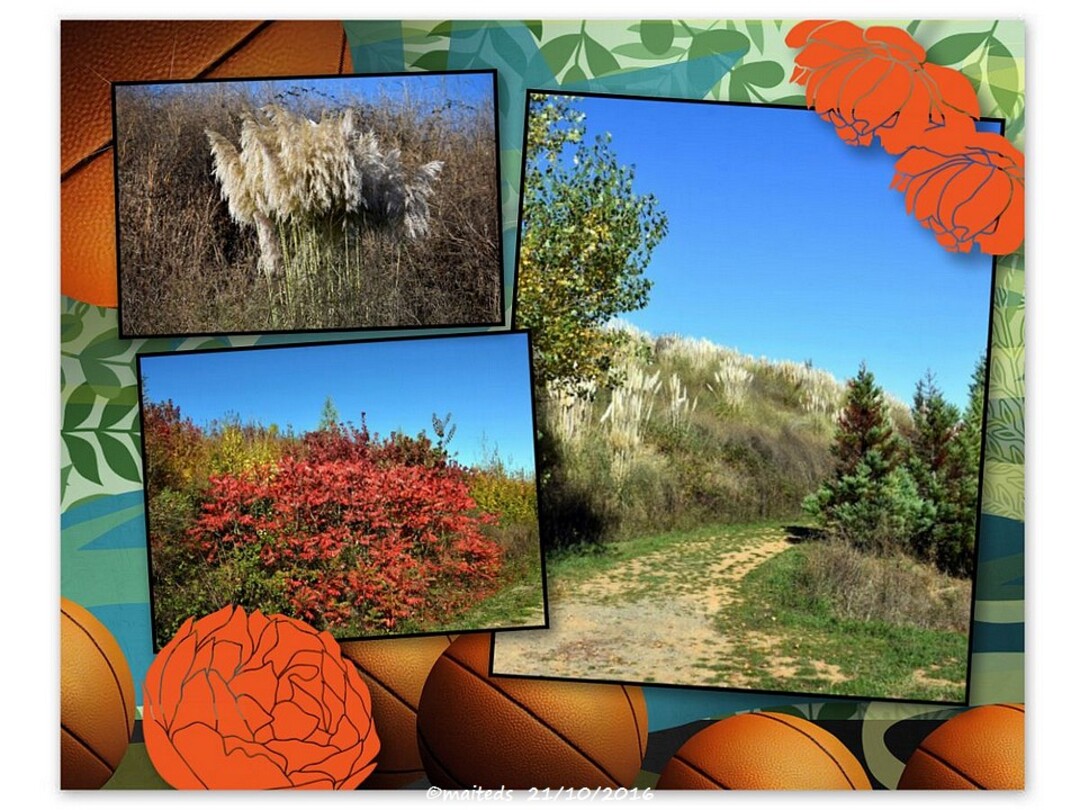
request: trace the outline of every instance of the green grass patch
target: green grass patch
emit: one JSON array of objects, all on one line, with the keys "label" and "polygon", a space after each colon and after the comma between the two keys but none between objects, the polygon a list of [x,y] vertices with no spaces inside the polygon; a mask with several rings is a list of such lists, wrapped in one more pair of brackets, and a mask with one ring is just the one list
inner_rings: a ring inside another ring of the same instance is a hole
[{"label": "green grass patch", "polygon": [[566,588],[611,570],[635,559],[655,553],[668,551],[673,545],[687,546],[686,553],[679,556],[680,568],[701,571],[701,567],[714,555],[737,550],[761,534],[783,530],[786,521],[781,520],[731,526],[709,525],[687,531],[674,531],[648,535],[629,540],[611,542],[600,546],[584,545],[548,553],[547,574],[551,585]]},{"label": "green grass patch", "polygon": [[[805,574],[813,547],[793,547],[752,570],[740,583],[740,599],[717,623],[717,629],[735,641],[737,660],[742,659],[742,679],[750,678],[749,688],[815,692],[936,701],[961,701],[964,696],[968,639],[965,633],[876,620],[863,621],[839,616],[833,600],[810,590]],[[730,664],[713,665],[715,683],[723,683],[731,676]],[[833,674],[844,680],[831,680]]]},{"label": "green grass patch", "polygon": [[491,596],[472,606],[448,624],[454,631],[477,630],[493,628],[507,628],[542,625],[544,621],[543,604],[544,600],[542,583],[538,575],[508,585]]}]

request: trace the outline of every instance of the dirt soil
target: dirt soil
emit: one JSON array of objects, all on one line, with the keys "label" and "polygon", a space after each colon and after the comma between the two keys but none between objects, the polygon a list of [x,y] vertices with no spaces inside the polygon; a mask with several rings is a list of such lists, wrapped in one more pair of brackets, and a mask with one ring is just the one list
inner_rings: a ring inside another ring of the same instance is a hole
[{"label": "dirt soil", "polygon": [[[750,680],[750,661],[735,660],[735,649],[746,645],[745,635],[738,646],[718,629],[718,619],[739,598],[737,585],[750,571],[789,547],[782,528],[746,530],[672,543],[663,549],[628,561],[583,581],[563,584],[549,577],[550,630],[497,634],[493,673],[665,683],[669,684],[742,686]],[[775,651],[774,665],[778,674],[796,666],[796,661]],[[844,680],[843,674],[826,662],[815,662],[827,680]],[[751,645],[769,651],[776,640],[758,632]],[[717,672],[725,673],[718,683]]]}]

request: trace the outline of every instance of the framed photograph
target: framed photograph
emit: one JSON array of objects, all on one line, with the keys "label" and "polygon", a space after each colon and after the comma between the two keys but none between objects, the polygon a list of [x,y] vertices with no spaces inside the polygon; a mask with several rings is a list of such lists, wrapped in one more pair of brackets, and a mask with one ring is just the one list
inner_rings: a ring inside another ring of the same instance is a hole
[{"label": "framed photograph", "polygon": [[170,641],[187,620],[231,606],[294,617],[341,640],[546,626],[536,497],[528,338],[526,333],[492,333],[483,335],[314,344],[138,355],[152,625],[158,649]]},{"label": "framed photograph", "polygon": [[[884,195],[896,172],[892,155],[846,145],[812,110],[709,101],[529,91],[521,202],[516,323],[536,329],[547,549],[552,556],[552,629],[495,642],[494,673],[953,703],[966,703],[995,257],[981,252],[948,251],[906,212],[903,194]],[[551,293],[576,286],[606,291],[600,308],[574,320],[596,298]],[[978,132],[1001,132],[1001,121],[977,123]]]},{"label": "framed photograph", "polygon": [[495,325],[503,323],[496,83],[492,70],[439,73],[122,83],[113,83],[120,329],[125,337]]}]

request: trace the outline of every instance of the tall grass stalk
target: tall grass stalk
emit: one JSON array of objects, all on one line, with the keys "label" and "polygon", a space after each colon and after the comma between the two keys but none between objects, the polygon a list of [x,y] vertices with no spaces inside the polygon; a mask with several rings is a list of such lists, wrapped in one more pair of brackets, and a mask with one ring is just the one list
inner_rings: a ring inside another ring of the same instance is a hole
[{"label": "tall grass stalk", "polygon": [[207,129],[215,176],[234,222],[255,228],[259,238],[259,266],[269,278],[284,274],[285,298],[290,309],[308,310],[318,298],[317,276],[326,274],[339,256],[343,259],[343,273],[359,284],[363,277],[359,250],[348,251],[350,236],[360,240],[366,231],[386,231],[398,239],[420,240],[430,232],[430,198],[444,162],[434,160],[409,171],[403,164],[400,149],[384,149],[373,131],[360,129],[354,110],[324,111],[318,122],[274,103],[243,114],[238,147],[215,130]]}]

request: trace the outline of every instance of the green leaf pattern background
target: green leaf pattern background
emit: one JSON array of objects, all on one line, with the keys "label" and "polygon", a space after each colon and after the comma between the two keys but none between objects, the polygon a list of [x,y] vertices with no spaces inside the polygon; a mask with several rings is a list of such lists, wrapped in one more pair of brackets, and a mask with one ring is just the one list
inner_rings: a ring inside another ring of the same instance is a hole
[{"label": "green leaf pattern background", "polygon": [[[789,82],[795,53],[783,41],[797,21],[754,20],[534,21],[365,21],[344,23],[357,72],[494,68],[498,70],[506,289],[512,292],[526,88],[565,89],[759,103],[804,104],[801,88]],[[127,654],[138,685],[151,659],[135,362],[136,351],[185,350],[212,345],[245,345],[332,339],[345,335],[289,336],[132,341],[118,339],[116,312],[61,298],[61,588],[64,595],[88,606],[112,629]],[[971,676],[972,703],[1024,701],[1024,256],[1022,251],[997,260],[994,290],[981,534]],[[930,60],[960,70],[975,86],[984,116],[1005,118],[1007,138],[1024,149],[1024,25],[1015,21],[853,20],[859,25],[884,24],[906,28],[928,51]],[[944,719],[956,710],[913,704],[822,700],[781,707],[805,717],[843,719],[861,723],[864,756],[876,780],[894,787],[904,764],[884,744],[887,729],[910,718]],[[778,708],[778,696],[672,689],[647,689],[651,731],[755,708]]]}]

